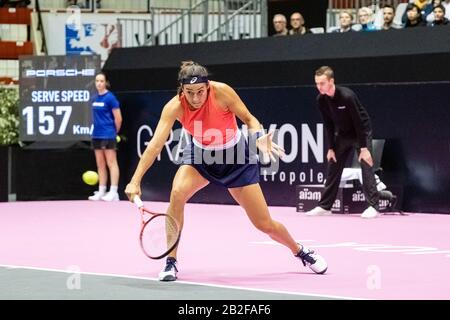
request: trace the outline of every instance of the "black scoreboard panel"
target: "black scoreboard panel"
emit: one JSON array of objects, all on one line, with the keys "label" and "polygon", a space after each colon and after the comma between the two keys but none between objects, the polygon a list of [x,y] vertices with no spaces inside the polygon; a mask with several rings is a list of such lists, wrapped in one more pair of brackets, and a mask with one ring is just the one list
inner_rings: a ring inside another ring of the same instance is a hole
[{"label": "black scoreboard panel", "polygon": [[91,139],[92,125],[92,118],[90,102],[93,94],[95,94],[95,76],[100,70],[100,57],[95,55],[90,56],[25,56],[20,58],[20,111],[20,141],[85,141]]}]

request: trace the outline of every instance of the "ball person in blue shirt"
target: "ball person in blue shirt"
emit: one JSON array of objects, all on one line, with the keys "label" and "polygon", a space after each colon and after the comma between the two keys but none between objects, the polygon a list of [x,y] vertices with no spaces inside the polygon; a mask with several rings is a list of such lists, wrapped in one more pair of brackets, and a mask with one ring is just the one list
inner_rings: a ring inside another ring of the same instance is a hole
[{"label": "ball person in blue shirt", "polygon": [[[118,191],[119,173],[119,168],[117,160],[117,142],[116,138],[122,123],[122,117],[120,109],[119,102],[111,91],[109,91],[110,85],[104,73],[98,73],[95,78],[95,85],[97,93],[92,99],[93,124],[92,139],[92,146],[94,150],[99,178],[99,190],[94,193],[89,199],[95,201],[101,200],[106,201],[119,201]],[[107,192],[108,171],[109,169],[110,181],[111,184],[109,192]]]}]

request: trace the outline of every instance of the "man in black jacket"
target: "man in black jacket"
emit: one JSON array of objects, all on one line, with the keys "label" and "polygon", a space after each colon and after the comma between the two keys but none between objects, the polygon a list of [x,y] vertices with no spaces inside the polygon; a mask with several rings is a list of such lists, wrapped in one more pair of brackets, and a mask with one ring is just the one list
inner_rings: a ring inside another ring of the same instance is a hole
[{"label": "man in black jacket", "polygon": [[364,194],[369,207],[362,213],[361,218],[375,218],[378,214],[379,199],[390,199],[392,204],[395,197],[388,191],[378,191],[373,170],[372,145],[372,128],[370,118],[366,110],[362,105],[354,92],[348,88],[335,85],[333,70],[327,66],[323,66],[315,72],[315,80],[316,86],[320,93],[317,98],[318,107],[323,119],[329,148],[327,154],[328,165],[327,170],[327,176],[324,191],[317,207],[306,213],[306,215],[324,215],[329,214],[336,197],[344,167],[349,156],[353,154],[356,147],[359,156],[358,160],[361,164]]}]

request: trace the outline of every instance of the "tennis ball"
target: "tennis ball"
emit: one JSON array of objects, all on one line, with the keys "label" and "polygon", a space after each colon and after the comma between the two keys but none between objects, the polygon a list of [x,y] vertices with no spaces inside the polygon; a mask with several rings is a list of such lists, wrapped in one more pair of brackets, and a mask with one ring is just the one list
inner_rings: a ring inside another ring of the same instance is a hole
[{"label": "tennis ball", "polygon": [[117,134],[116,139],[116,140],[118,144],[121,140],[121,137],[118,135]]},{"label": "tennis ball", "polygon": [[93,171],[87,171],[83,173],[82,178],[85,183],[89,185],[96,185],[98,182],[98,176],[97,172]]}]

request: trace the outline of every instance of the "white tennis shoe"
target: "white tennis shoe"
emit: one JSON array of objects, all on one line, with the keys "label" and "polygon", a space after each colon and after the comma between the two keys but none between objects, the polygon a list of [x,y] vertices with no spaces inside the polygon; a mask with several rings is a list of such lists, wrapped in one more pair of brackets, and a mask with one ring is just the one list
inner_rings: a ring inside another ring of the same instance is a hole
[{"label": "white tennis shoe", "polygon": [[374,207],[370,206],[361,214],[362,219],[363,218],[369,219],[374,218],[376,218],[378,216],[378,212]]},{"label": "white tennis shoe", "polygon": [[105,196],[105,193],[102,193],[98,191],[96,191],[95,190],[94,195],[88,197],[89,200],[94,201],[98,201],[102,200],[102,197]]},{"label": "white tennis shoe", "polygon": [[317,254],[312,250],[303,246],[301,251],[295,256],[299,258],[300,258],[304,266],[308,266],[311,270],[318,274],[324,274],[327,270],[328,266],[326,260],[321,256]]},{"label": "white tennis shoe", "polygon": [[329,210],[323,209],[322,207],[318,206],[313,209],[309,211],[305,212],[305,215],[310,216],[317,216],[330,215],[333,213]]},{"label": "white tennis shoe", "polygon": [[159,281],[175,281],[177,278],[177,274],[178,270],[176,266],[177,262],[175,258],[171,257],[167,257],[166,264],[164,268],[159,274]]},{"label": "white tennis shoe", "polygon": [[101,200],[110,202],[111,201],[120,201],[119,196],[117,192],[111,192],[111,191],[109,192],[105,195],[102,197],[101,196]]}]

